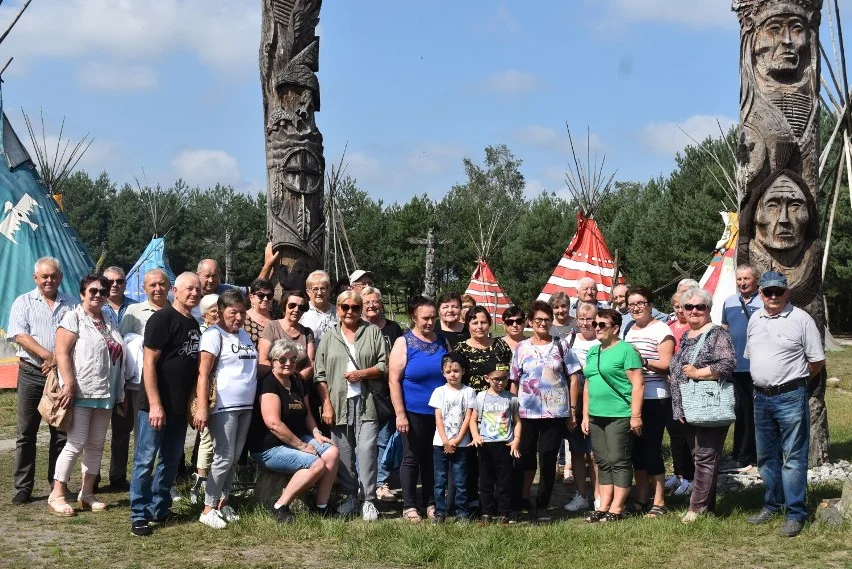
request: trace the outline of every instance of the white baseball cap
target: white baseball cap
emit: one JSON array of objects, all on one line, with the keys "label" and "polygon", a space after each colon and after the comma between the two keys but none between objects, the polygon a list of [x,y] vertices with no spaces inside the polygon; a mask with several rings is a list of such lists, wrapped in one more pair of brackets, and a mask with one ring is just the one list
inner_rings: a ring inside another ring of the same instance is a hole
[{"label": "white baseball cap", "polygon": [[356,270],[349,276],[349,280],[350,284],[354,283],[365,276],[371,279],[373,278],[373,273],[369,271],[360,270]]}]

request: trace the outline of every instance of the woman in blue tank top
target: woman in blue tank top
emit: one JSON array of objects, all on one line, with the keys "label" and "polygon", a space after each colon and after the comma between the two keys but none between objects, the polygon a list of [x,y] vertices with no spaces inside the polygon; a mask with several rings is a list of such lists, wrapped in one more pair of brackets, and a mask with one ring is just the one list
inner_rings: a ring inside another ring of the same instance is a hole
[{"label": "woman in blue tank top", "polygon": [[403,457],[400,474],[403,496],[403,518],[416,522],[421,520],[416,501],[416,488],[419,475],[422,485],[422,506],[430,519],[434,519],[434,479],[432,442],[436,427],[434,410],[427,404],[434,390],[444,384],[441,361],[447,351],[445,339],[434,332],[437,310],[434,302],[424,297],[417,297],[410,303],[408,312],[413,328],[395,341],[389,360],[389,381],[393,405],[396,413],[396,426],[403,439]]}]

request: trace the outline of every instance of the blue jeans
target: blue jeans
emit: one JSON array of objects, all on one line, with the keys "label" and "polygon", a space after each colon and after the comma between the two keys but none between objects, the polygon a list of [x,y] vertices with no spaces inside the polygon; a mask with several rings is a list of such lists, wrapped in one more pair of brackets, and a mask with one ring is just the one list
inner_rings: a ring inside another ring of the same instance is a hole
[{"label": "blue jeans", "polygon": [[150,424],[148,411],[140,410],[137,415],[136,428],[136,446],[133,459],[133,468],[130,491],[131,521],[161,519],[167,516],[172,502],[170,493],[184,449],[187,425],[185,417],[179,414],[167,415],[165,427],[155,431]]},{"label": "blue jeans", "polygon": [[309,444],[317,451],[317,455],[299,450],[285,444],[274,447],[258,453],[252,453],[252,458],[268,469],[273,471],[291,474],[298,472],[299,470],[311,468],[315,461],[330,448],[330,444],[319,442],[309,435],[300,436],[302,442]]},{"label": "blue jeans", "polygon": [[461,518],[469,517],[467,494],[467,461],[468,453],[462,448],[457,449],[455,453],[448,455],[444,453],[443,447],[434,446],[433,455],[435,487],[434,491],[436,511],[445,515],[447,510],[447,491],[449,470],[452,469],[455,491],[456,517]]},{"label": "blue jeans", "polygon": [[380,424],[377,437],[378,457],[377,482],[377,487],[387,483],[389,476],[391,472],[386,469],[382,463],[382,459],[389,440],[393,433],[396,429],[395,420],[393,420]]},{"label": "blue jeans", "polygon": [[755,429],[756,437],[757,464],[761,477],[766,485],[765,498],[765,507],[774,511],[780,510],[782,506],[786,506],[786,517],[790,520],[806,521],[808,514],[805,500],[807,484],[807,474],[809,447],[809,410],[807,389],[803,387],[796,390],[770,397],[755,391],[754,396]]}]

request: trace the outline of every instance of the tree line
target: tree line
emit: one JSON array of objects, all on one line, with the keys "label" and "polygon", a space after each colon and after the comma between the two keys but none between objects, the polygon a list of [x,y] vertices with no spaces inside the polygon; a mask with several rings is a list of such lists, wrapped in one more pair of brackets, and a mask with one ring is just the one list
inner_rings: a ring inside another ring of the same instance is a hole
[{"label": "tree line", "polygon": [[[464,291],[471,277],[481,244],[480,226],[486,232],[493,218],[498,220],[488,262],[510,298],[524,306],[538,295],[576,230],[577,201],[565,192],[547,192],[527,197],[520,161],[506,145],[486,146],[482,162],[464,158],[465,182],[453,186],[441,200],[420,194],[403,203],[383,203],[351,177],[344,178],[336,189],[336,204],[358,267],[375,272],[377,286],[401,302],[423,290],[425,247],[410,244],[408,239],[424,237],[432,227],[438,240],[436,270],[440,290]],[[632,283],[642,284],[658,292],[660,308],[665,307],[679,280],[687,275],[698,280],[712,258],[714,247],[724,230],[719,212],[735,206],[720,182],[734,166],[729,148],[737,145],[734,131],[725,137],[709,138],[678,153],[672,173],[643,182],[617,182],[612,192],[601,200],[594,215],[613,254],[618,253],[620,267]],[[164,203],[176,208],[183,196],[186,204],[168,228],[156,228],[165,234],[170,267],[177,273],[193,269],[200,258],[211,257],[219,261],[224,274],[226,233],[230,233],[232,281],[245,284],[255,277],[261,264],[266,228],[266,195],[247,196],[221,184],[209,189],[189,188],[180,180],[174,186],[158,190]],[[103,266],[116,265],[130,269],[156,231],[140,192],[129,185],[118,186],[105,172],[94,178],[80,170],[71,177],[63,190],[63,208],[95,259],[103,255]],[[825,282],[830,327],[835,333],[852,330],[852,210],[847,187],[840,195]],[[830,200],[821,197],[821,219],[826,219]]]}]

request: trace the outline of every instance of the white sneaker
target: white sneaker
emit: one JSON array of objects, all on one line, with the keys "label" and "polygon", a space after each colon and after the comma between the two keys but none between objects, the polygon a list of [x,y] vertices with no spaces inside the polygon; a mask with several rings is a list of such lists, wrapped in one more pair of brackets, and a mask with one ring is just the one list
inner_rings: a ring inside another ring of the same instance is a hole
[{"label": "white sneaker", "polygon": [[564,505],[563,508],[565,511],[572,512],[582,511],[588,509],[589,503],[588,499],[579,494],[576,494],[573,499]]},{"label": "white sneaker", "polygon": [[677,488],[674,492],[674,495],[679,496],[690,495],[692,491],[692,482],[684,479],[681,482]]},{"label": "white sneaker", "polygon": [[351,516],[355,514],[360,505],[360,504],[357,498],[353,496],[350,496],[340,504],[337,509],[337,514],[343,516]]},{"label": "white sneaker", "polygon": [[362,519],[365,521],[376,521],[378,518],[378,511],[372,501],[364,501],[362,508]]},{"label": "white sneaker", "polygon": [[189,491],[190,503],[195,504],[203,503],[206,484],[206,477],[200,477],[197,473],[193,473],[193,484]]},{"label": "white sneaker", "polygon": [[665,490],[670,492],[675,490],[679,486],[681,482],[681,478],[674,474],[666,479],[664,486]]},{"label": "white sneaker", "polygon": [[209,527],[216,529],[224,529],[227,525],[226,521],[220,517],[219,513],[216,509],[212,509],[206,514],[202,513],[199,517],[199,522],[200,522]]},{"label": "white sneaker", "polygon": [[175,487],[173,486],[170,491],[171,499],[172,497],[173,502],[177,502],[183,499],[183,497]]},{"label": "white sneaker", "polygon": [[230,505],[227,505],[219,509],[220,515],[227,523],[239,521],[240,517]]}]

